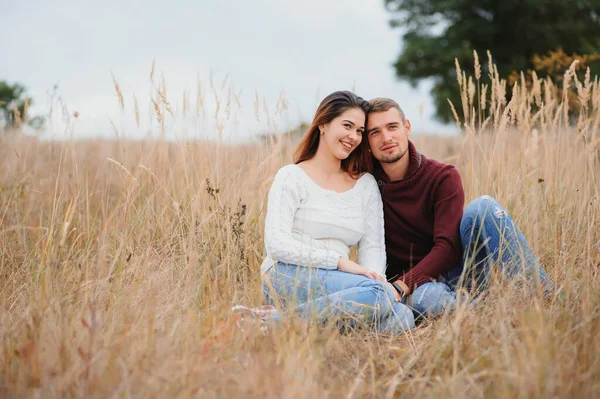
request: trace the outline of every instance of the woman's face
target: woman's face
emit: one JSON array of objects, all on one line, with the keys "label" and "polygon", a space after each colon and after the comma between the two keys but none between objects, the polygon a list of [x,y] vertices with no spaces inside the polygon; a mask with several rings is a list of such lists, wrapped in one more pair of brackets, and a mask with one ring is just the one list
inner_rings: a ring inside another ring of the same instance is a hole
[{"label": "woman's face", "polygon": [[320,140],[319,146],[324,146],[325,149],[337,158],[341,160],[346,159],[360,144],[362,140],[362,135],[365,129],[365,122],[366,116],[362,109],[358,108],[352,108],[347,110],[327,124],[321,125],[319,127],[323,133]]}]

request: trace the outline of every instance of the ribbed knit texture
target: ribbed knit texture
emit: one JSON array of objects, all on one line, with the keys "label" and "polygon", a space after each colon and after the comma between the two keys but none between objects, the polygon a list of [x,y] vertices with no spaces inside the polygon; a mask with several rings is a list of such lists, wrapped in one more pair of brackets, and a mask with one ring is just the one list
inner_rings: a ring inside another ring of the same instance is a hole
[{"label": "ribbed knit texture", "polygon": [[379,190],[376,181],[372,175],[366,174],[360,177],[353,188],[342,193],[324,189],[317,185],[299,166],[293,164],[282,167],[277,173],[269,192],[264,236],[267,255],[261,266],[261,274],[267,272],[277,261],[300,266],[333,269],[337,268],[340,257],[348,258],[349,247],[358,243],[359,264],[383,276],[385,275],[386,261],[384,231],[383,207]]},{"label": "ribbed knit texture", "polygon": [[461,261],[462,251],[459,231],[464,205],[464,193],[460,175],[454,166],[440,163],[419,154],[412,142],[409,142],[409,165],[405,178],[395,181],[390,181],[378,162],[374,174],[379,184],[384,205],[385,221],[385,233],[388,265],[386,273],[388,278],[392,280],[400,279],[412,288],[436,279]]}]

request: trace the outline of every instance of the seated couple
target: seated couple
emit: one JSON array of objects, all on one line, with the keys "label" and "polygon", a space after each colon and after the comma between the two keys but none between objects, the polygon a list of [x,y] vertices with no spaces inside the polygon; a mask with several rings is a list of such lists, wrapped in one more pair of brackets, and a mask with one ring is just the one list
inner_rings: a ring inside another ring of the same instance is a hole
[{"label": "seated couple", "polygon": [[[269,305],[254,309],[236,305],[233,311],[278,322],[290,311],[301,317],[323,321],[333,318],[349,318],[366,322],[378,333],[400,334],[415,327],[415,316],[432,317],[456,305],[459,286],[471,292],[485,289],[494,263],[507,277],[520,274],[540,281],[547,293],[552,289],[552,283],[541,268],[526,239],[502,206],[490,196],[482,196],[464,207],[464,192],[457,168],[430,159],[419,153],[409,138],[411,126],[398,104],[390,99],[377,98],[368,102],[348,91],[338,91],[327,96],[320,104],[308,131],[296,150],[293,164],[282,167],[277,173],[269,192],[264,236],[267,255],[261,266],[264,296]],[[349,248],[358,243],[358,263],[349,259]]]}]

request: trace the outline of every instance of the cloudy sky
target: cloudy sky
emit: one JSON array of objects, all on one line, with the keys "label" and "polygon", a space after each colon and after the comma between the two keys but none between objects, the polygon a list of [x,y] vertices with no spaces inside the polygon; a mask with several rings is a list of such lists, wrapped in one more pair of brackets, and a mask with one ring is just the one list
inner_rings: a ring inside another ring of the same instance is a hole
[{"label": "cloudy sky", "polygon": [[[264,0],[244,1],[174,0],[170,2],[152,0],[104,1],[58,0],[53,1],[25,0],[18,1],[0,0],[3,4],[0,16],[0,32],[3,39],[4,54],[0,67],[0,79],[25,84],[35,101],[32,113],[43,114],[50,110],[52,86],[58,85],[54,100],[53,116],[49,126],[53,135],[72,135],[76,137],[123,135],[134,137],[161,131],[156,117],[151,115],[151,98],[159,99],[155,89],[165,81],[167,99],[176,116],[164,113],[166,135],[212,137],[221,125],[224,138],[241,139],[260,132],[282,130],[299,122],[310,120],[320,99],[333,90],[349,89],[366,98],[382,96],[395,98],[404,108],[416,132],[441,133],[453,132],[453,127],[440,125],[432,119],[433,109],[428,94],[430,87],[427,81],[415,89],[395,78],[392,64],[401,47],[398,31],[390,29],[382,0]],[[113,84],[112,74],[120,85],[124,98],[125,110],[121,110]],[[202,88],[202,111],[196,114],[198,81]],[[135,122],[134,95],[139,99],[140,125]],[[184,92],[190,100],[186,117],[182,117]],[[154,60],[156,65],[154,91],[149,76]],[[76,110],[80,117],[68,119]]]}]

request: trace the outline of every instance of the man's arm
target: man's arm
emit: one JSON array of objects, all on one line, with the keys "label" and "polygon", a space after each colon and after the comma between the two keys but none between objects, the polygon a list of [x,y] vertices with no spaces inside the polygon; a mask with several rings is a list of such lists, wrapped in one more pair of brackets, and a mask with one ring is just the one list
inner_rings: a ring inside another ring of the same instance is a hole
[{"label": "man's arm", "polygon": [[451,167],[443,172],[438,185],[435,189],[433,210],[434,214],[434,224],[433,235],[434,245],[431,251],[414,267],[398,279],[398,283],[403,286],[407,294],[411,293],[413,289],[422,284],[434,280],[460,262],[462,257],[462,249],[460,237],[460,224],[463,214],[464,200],[464,192],[461,179],[457,169]]}]

